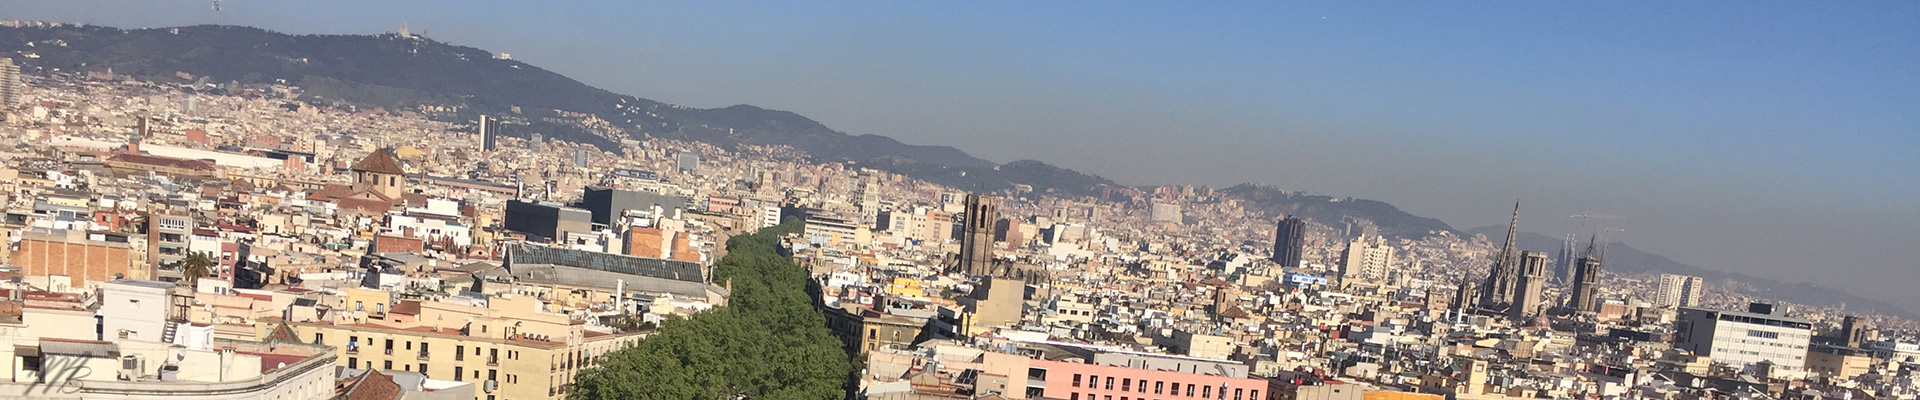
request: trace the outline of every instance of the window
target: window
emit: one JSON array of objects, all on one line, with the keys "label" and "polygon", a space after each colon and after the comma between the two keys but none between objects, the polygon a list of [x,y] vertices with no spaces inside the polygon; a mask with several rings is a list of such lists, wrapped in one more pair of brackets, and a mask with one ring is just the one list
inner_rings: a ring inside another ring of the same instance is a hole
[{"label": "window", "polygon": [[1779,332],[1773,332],[1754,330],[1749,330],[1748,332],[1749,336],[1754,337],[1769,339],[1779,339]]},{"label": "window", "polygon": [[1242,400],[1243,388],[1234,388],[1234,400]]},{"label": "window", "polygon": [[1091,388],[1095,388],[1097,389],[1100,385],[1100,377],[1096,375],[1091,375],[1088,383],[1087,387]]},{"label": "window", "polygon": [[319,344],[324,344],[324,337],[322,333],[315,332],[314,337],[314,343]]},{"label": "window", "polygon": [[355,301],[355,311],[363,311],[365,310],[364,306],[364,302],[360,301]]},{"label": "window", "polygon": [[[1071,383],[1072,387],[1080,387],[1083,378],[1082,374],[1074,374]],[[1078,394],[1073,394],[1073,397],[1077,399]]]},{"label": "window", "polygon": [[1105,389],[1110,390],[1114,389],[1115,379],[1114,377],[1106,377],[1105,380]]},{"label": "window", "polygon": [[383,370],[391,370],[392,365],[392,361],[390,360],[384,360],[383,363]]},{"label": "window", "polygon": [[427,342],[421,342],[419,348],[419,357],[423,359],[429,357],[429,347]]},{"label": "window", "polygon": [[405,349],[410,350],[414,349],[413,348],[413,342],[411,341],[405,341],[404,343]]},{"label": "window", "polygon": [[428,368],[426,363],[419,363],[418,366],[417,372],[421,373],[423,376],[427,375]]},{"label": "window", "polygon": [[456,345],[455,353],[455,361],[464,361],[464,345]]},{"label": "window", "polygon": [[1046,381],[1046,370],[1039,368],[1029,368],[1027,379],[1031,380]]},{"label": "window", "polygon": [[463,366],[454,366],[453,373],[453,378],[458,381],[464,381]]},{"label": "window", "polygon": [[1080,393],[1070,393],[1069,400],[1080,400]]},{"label": "window", "polygon": [[384,351],[386,355],[392,355],[394,348],[394,339],[386,339],[385,344]]},{"label": "window", "polygon": [[1131,391],[1132,379],[1128,378],[1123,378],[1121,382],[1121,391]]},{"label": "window", "polygon": [[348,367],[351,369],[358,369],[357,357],[348,357]]},{"label": "window", "polygon": [[1203,386],[1201,389],[1201,397],[1212,397],[1211,390],[1211,386]]},{"label": "window", "polygon": [[1162,381],[1154,381],[1154,389],[1153,394],[1163,394],[1164,382]]},{"label": "window", "polygon": [[1191,397],[1195,396],[1195,385],[1191,384],[1186,384],[1186,396]]},{"label": "window", "polygon": [[1260,400],[1259,393],[1260,392],[1256,389],[1249,391],[1249,400]]}]

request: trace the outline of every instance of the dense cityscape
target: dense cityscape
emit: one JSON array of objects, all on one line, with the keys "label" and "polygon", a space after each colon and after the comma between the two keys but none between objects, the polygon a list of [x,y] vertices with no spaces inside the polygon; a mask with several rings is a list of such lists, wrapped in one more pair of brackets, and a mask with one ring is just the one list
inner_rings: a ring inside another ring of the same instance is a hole
[{"label": "dense cityscape", "polygon": [[[1671,273],[1623,273],[1609,264],[1607,230],[1569,235],[1557,253],[1519,249],[1515,235],[1533,219],[1525,199],[1514,205],[1504,237],[1440,231],[1413,237],[1383,234],[1371,220],[1318,221],[1264,211],[1204,186],[1109,187],[1093,197],[1023,189],[986,191],[949,187],[853,162],[817,160],[790,146],[715,145],[625,133],[620,123],[564,110],[487,113],[448,103],[393,109],[314,99],[298,85],[221,83],[182,72],[175,83],[97,72],[35,69],[12,53],[0,59],[0,189],[4,202],[0,328],[12,366],[0,385],[3,398],[496,399],[674,398],[1415,400],[1420,399],[1920,399],[1920,324],[1897,315],[1800,304],[1745,294],[1720,282]],[[556,125],[600,135],[614,146],[565,140],[539,127]]]}]

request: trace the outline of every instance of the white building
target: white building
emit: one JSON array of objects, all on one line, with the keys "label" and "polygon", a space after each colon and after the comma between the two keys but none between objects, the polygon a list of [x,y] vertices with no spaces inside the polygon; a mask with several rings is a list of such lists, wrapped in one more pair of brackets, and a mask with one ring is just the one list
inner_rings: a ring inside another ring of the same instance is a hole
[{"label": "white building", "polygon": [[1722,363],[1736,367],[1747,373],[1759,372],[1755,367],[1764,361],[1773,365],[1769,375],[1776,378],[1791,378],[1805,375],[1805,366],[1810,342],[1813,333],[1811,323],[1802,319],[1787,317],[1783,309],[1776,309],[1771,305],[1754,303],[1747,312],[1714,310],[1686,307],[1680,308],[1676,324],[1677,335],[1674,347],[1710,357],[1713,362]]},{"label": "white building", "polygon": [[1698,305],[1703,287],[1703,279],[1699,277],[1670,274],[1662,274],[1659,286],[1655,293],[1655,303],[1662,307],[1692,307]]},{"label": "white building", "polygon": [[170,290],[176,285],[168,282],[124,279],[118,279],[101,284],[102,302],[98,311],[101,318],[102,334],[104,340],[131,340],[153,342],[166,342],[172,339],[164,337],[166,330]]}]

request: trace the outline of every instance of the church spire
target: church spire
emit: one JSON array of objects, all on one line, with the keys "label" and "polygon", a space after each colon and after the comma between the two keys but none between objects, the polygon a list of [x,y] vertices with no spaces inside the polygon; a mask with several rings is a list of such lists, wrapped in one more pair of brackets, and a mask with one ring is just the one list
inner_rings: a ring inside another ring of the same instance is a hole
[{"label": "church spire", "polygon": [[1480,305],[1482,309],[1493,310],[1501,310],[1510,305],[1514,299],[1519,270],[1518,264],[1520,257],[1516,244],[1519,203],[1517,199],[1506,239],[1502,249],[1493,261],[1485,283],[1481,288]]},{"label": "church spire", "polygon": [[1507,231],[1506,240],[1500,255],[1500,261],[1506,265],[1510,265],[1517,260],[1519,255],[1516,246],[1518,213],[1520,204],[1516,199],[1515,207],[1511,218],[1509,230]]},{"label": "church spire", "polygon": [[1585,258],[1591,259],[1597,261],[1602,260],[1604,251],[1604,248],[1598,244],[1597,234],[1590,236],[1589,247],[1585,250]]}]

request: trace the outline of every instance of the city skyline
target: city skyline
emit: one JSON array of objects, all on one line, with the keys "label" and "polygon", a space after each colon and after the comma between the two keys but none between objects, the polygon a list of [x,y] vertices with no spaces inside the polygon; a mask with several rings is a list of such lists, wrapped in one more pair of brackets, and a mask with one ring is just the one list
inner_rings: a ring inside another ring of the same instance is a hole
[{"label": "city skyline", "polygon": [[[375,33],[410,23],[417,34],[498,51],[611,90],[700,107],[744,103],[795,111],[854,134],[886,134],[910,143],[946,144],[998,161],[1033,158],[1136,184],[1187,183],[1226,186],[1240,180],[1385,201],[1465,228],[1498,224],[1496,204],[1523,197],[1533,214],[1528,232],[1589,234],[1567,216],[1592,210],[1626,217],[1608,224],[1626,229],[1618,239],[1686,263],[1790,281],[1812,281],[1919,310],[1920,299],[1898,289],[1918,283],[1911,272],[1920,211],[1911,202],[1920,185],[1901,172],[1918,169],[1911,155],[1914,122],[1897,105],[1914,104],[1918,85],[1901,61],[1914,59],[1913,27],[1895,22],[1915,15],[1912,4],[1805,10],[1778,4],[1668,9],[1650,16],[1587,6],[1511,5],[1499,10],[1402,10],[1367,6],[1293,6],[1249,12],[1211,27],[1145,41],[1141,31],[1118,30],[1092,21],[1141,21],[1150,11],[1165,11],[1157,28],[1193,28],[1222,10],[1045,10],[1027,18],[1055,22],[1044,30],[994,12],[992,5],[947,16],[910,6],[861,11],[770,7],[731,10],[672,10],[668,5],[606,6],[608,14],[657,8],[687,21],[561,26],[559,10],[522,13],[528,23],[518,29],[462,21],[489,16],[447,5],[368,6],[378,18],[349,17],[303,5],[229,4],[216,20],[202,2],[131,6],[8,4],[12,17],[136,27],[217,22],[259,26],[294,33]],[[807,18],[836,16],[865,32],[807,27]],[[768,27],[724,32],[694,24],[734,20]],[[784,52],[770,30],[799,29],[793,41],[812,41]],[[1017,28],[973,42],[952,36],[984,27]],[[889,49],[906,61],[870,63],[863,70],[843,60],[869,60]],[[1590,11],[1602,21],[1556,27],[1555,22]],[[1161,51],[1177,57],[1151,57],[1121,50],[1134,39],[1142,51]],[[901,51],[903,41],[923,41],[940,51]],[[895,39],[872,36],[874,28],[904,29]],[[630,63],[648,74],[595,66]],[[749,64],[792,65],[784,74]],[[991,115],[966,122],[953,115]],[[1550,52],[1545,57],[1522,54],[1526,49]]]}]

